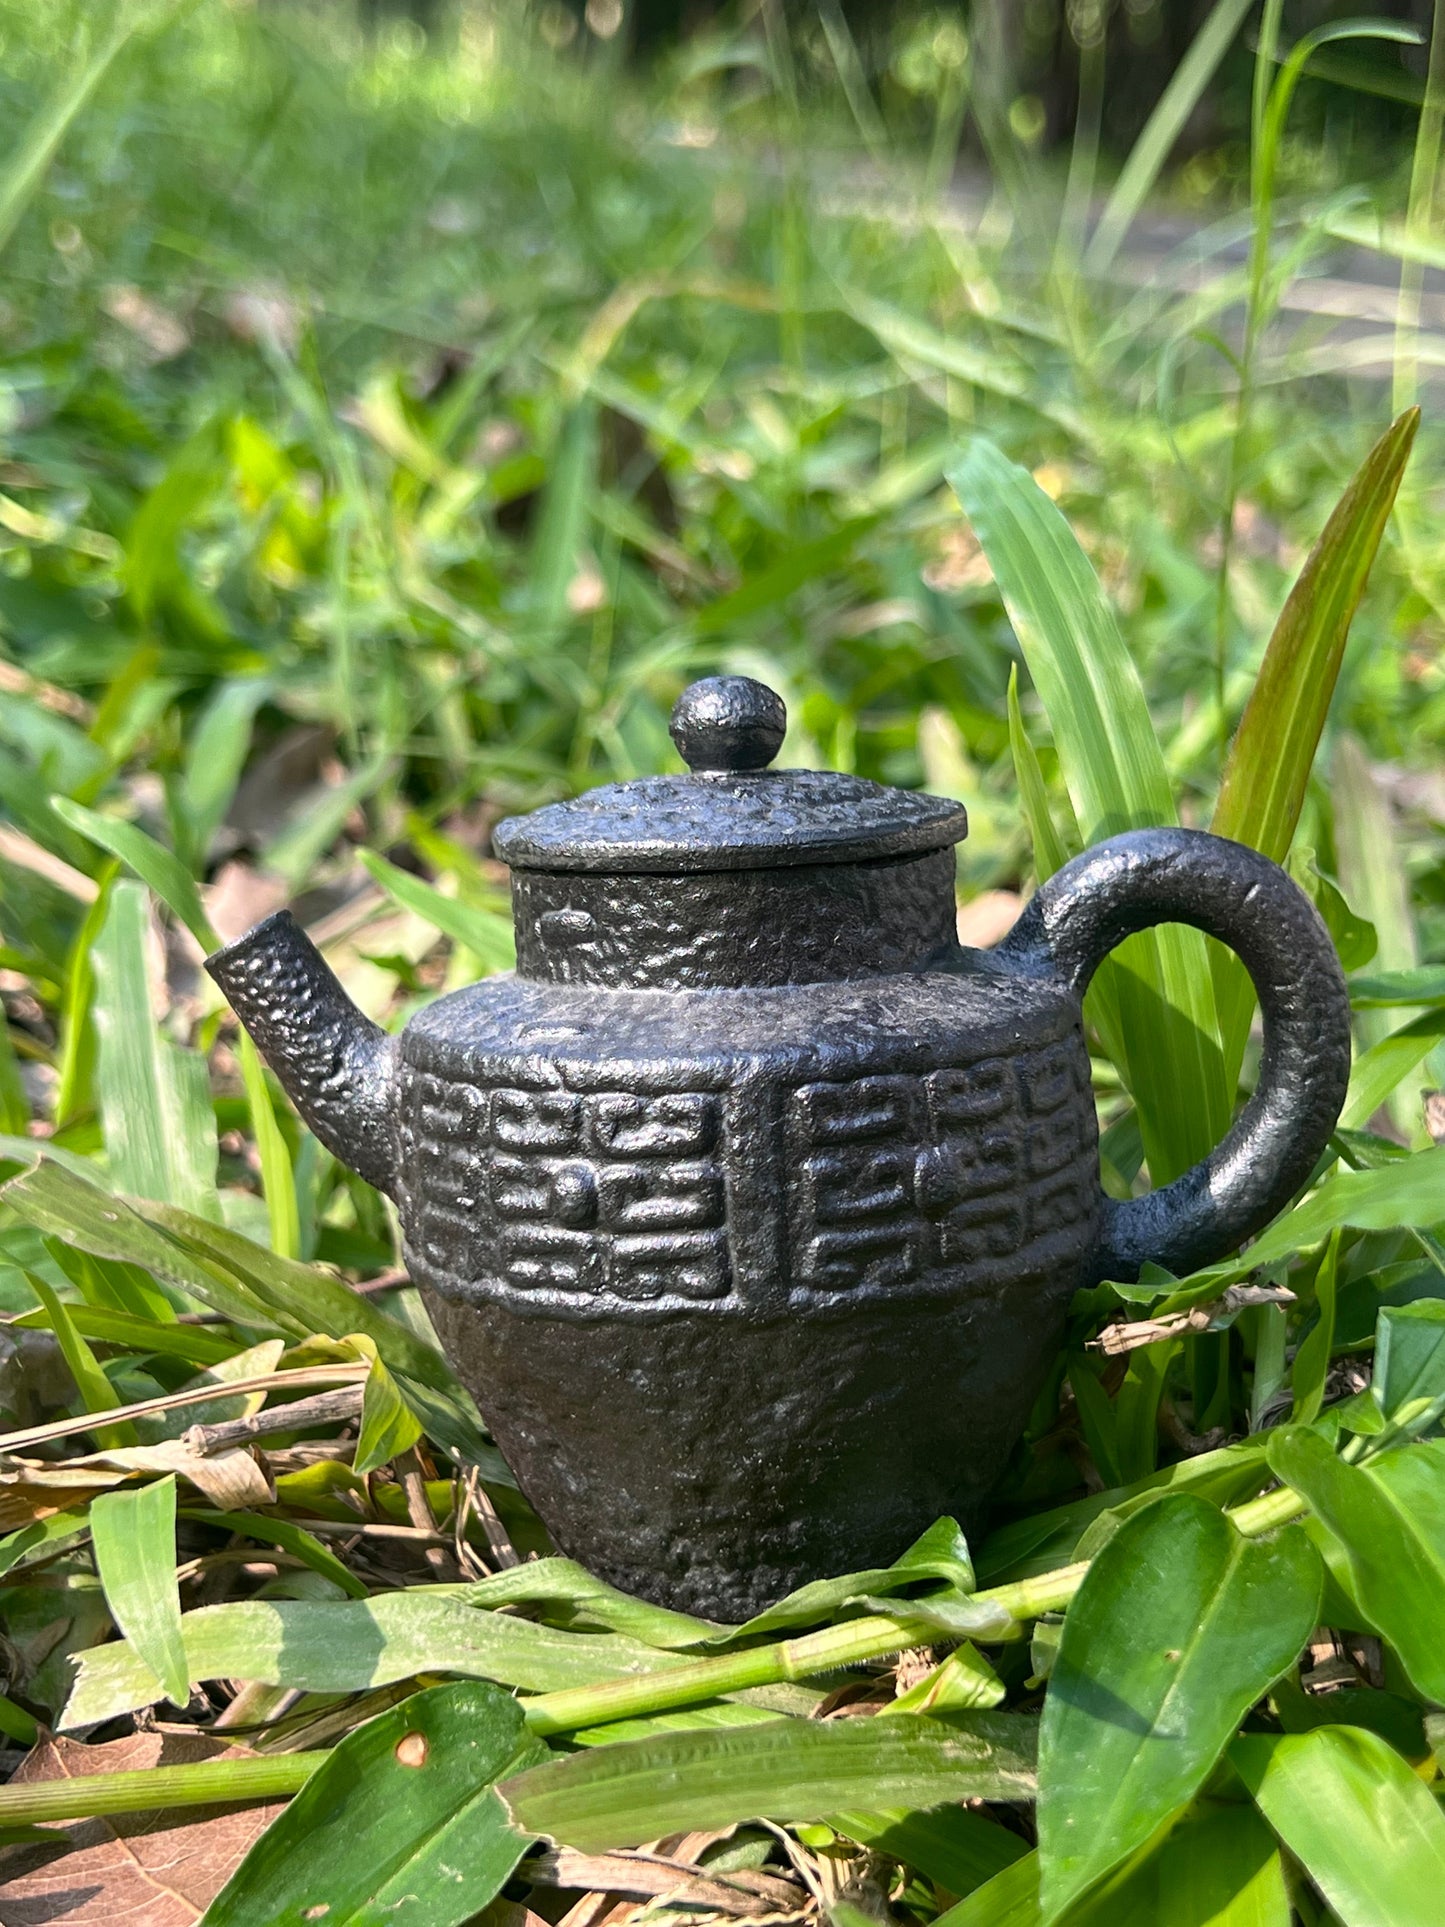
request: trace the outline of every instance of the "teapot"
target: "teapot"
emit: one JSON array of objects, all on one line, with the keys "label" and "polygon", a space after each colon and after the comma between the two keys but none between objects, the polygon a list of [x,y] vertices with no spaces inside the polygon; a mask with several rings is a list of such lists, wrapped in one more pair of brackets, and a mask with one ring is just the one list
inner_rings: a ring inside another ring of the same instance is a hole
[{"label": "teapot", "polygon": [[[1306,1182],[1338,1119],[1351,1063],[1348,1001],[1333,945],[1314,907],[1279,867],[1249,847],[1184,828],[1132,830],[1089,849],[1042,884],[1003,943],[984,953],[957,942],[954,849],[968,829],[959,803],[828,771],[769,767],[786,730],[783,701],[758,681],[725,675],[696,682],[678,700],[670,729],[689,772],[610,784],[498,824],[493,845],[510,867],[518,968],[437,999],[393,1038],[359,1012],[289,912],[277,912],[206,964],[317,1138],[398,1205],[408,1265],[447,1355],[557,1546],[618,1588],[676,1609],[741,1621],[807,1580],[886,1563],[941,1513],[976,1527],[1057,1351],[1072,1294],[1099,1279],[1133,1280],[1146,1260],[1181,1274],[1222,1256],[1262,1226]],[[1174,1182],[1121,1202],[1103,1194],[1081,1000],[1100,959],[1130,933],[1174,920],[1229,944],[1249,969],[1263,1013],[1263,1058],[1256,1089],[1217,1149]]]}]

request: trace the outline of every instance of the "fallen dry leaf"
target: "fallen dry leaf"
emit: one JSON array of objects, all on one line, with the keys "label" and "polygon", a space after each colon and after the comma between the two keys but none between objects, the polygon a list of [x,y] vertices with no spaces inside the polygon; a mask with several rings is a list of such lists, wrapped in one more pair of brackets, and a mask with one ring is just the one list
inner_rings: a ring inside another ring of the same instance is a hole
[{"label": "fallen dry leaf", "polygon": [[0,1457],[0,1532],[6,1533],[57,1513],[82,1508],[98,1495],[123,1482],[123,1474],[107,1470],[22,1463]]},{"label": "fallen dry leaf", "polygon": [[[60,1922],[66,1927],[194,1927],[258,1836],[282,1809],[283,1802],[236,1808],[197,1808],[129,1814],[80,1821],[57,1833],[57,1847],[29,1843],[0,1850],[0,1927],[39,1927]],[[14,1775],[14,1784],[31,1784],[94,1774],[192,1763],[245,1752],[209,1738],[144,1733],[94,1746],[62,1737],[42,1739]]]}]

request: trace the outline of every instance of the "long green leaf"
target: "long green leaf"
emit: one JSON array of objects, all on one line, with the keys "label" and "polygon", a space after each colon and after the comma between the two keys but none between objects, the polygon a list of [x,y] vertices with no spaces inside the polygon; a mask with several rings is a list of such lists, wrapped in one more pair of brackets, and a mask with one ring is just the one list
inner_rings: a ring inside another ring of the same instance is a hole
[{"label": "long green leaf", "polygon": [[344,1595],[353,1599],[367,1599],[370,1595],[367,1585],[312,1534],[278,1514],[258,1513],[236,1510],[221,1512],[202,1507],[187,1507],[183,1516],[256,1538],[298,1558],[313,1571],[328,1579]]},{"label": "long green leaf", "polygon": [[1337,1232],[1332,1234],[1315,1276],[1315,1293],[1318,1310],[1317,1321],[1299,1345],[1295,1356],[1291,1380],[1294,1404],[1293,1416],[1296,1423],[1308,1425],[1317,1417],[1322,1404],[1334,1342],[1336,1295],[1340,1236]]},{"label": "long green leaf", "polygon": [[1156,1829],[1198,1792],[1248,1708],[1295,1660],[1317,1619],[1322,1579],[1319,1559],[1302,1532],[1289,1527],[1270,1543],[1247,1540],[1211,1505],[1184,1494],[1163,1497],[1125,1522],[1094,1560],[1067,1615],[1040,1728],[1038,1824],[1044,1921],[1056,1922],[1105,1875],[1145,1844]]},{"label": "long green leaf", "polygon": [[1445,966],[1435,965],[1369,973],[1368,977],[1352,977],[1349,988],[1352,1005],[1358,1009],[1387,1008],[1445,1003]]},{"label": "long green leaf", "polygon": [[1152,1473],[1126,1488],[1104,1492],[1011,1522],[997,1530],[982,1543],[978,1555],[980,1578],[990,1585],[1051,1571],[1077,1557],[1082,1535],[1106,1512],[1124,1516],[1148,1503],[1162,1490],[1189,1490],[1219,1506],[1257,1493],[1268,1477],[1264,1461],[1264,1440],[1255,1438],[1183,1460]]},{"label": "long green leaf", "polygon": [[[234,1355],[240,1342],[234,1335],[228,1336],[192,1325],[162,1323],[121,1310],[70,1303],[66,1307],[74,1328],[85,1337],[96,1338],[143,1355],[151,1352],[177,1357],[197,1366],[215,1365]],[[16,1329],[33,1329],[48,1322],[43,1313],[25,1313],[13,1320]]]},{"label": "long green leaf", "polygon": [[541,1609],[541,1616],[553,1623],[590,1629],[596,1627],[625,1634],[659,1649],[682,1649],[704,1645],[734,1630],[637,1599],[594,1577],[573,1561],[558,1556],[527,1561],[458,1589],[458,1595],[474,1606],[493,1608],[523,1605]]},{"label": "long green leaf", "polygon": [[79,68],[67,73],[58,95],[38,107],[27,128],[12,150],[0,180],[0,250],[7,244],[39,188],[54,155],[138,24],[134,14],[121,8],[112,20],[109,31]]},{"label": "long green leaf", "polygon": [[[1347,1129],[1367,1129],[1372,1118],[1398,1091],[1417,1089],[1419,1080],[1411,1076],[1445,1037],[1445,1008],[1436,1006],[1427,1010],[1380,1038],[1355,1059],[1340,1124]],[[1405,1121],[1412,1126],[1417,1119],[1407,1098],[1404,1110]]]},{"label": "long green leaf", "polygon": [[400,905],[416,914],[475,956],[491,972],[514,968],[515,952],[511,920],[502,907],[491,909],[448,897],[422,879],[396,867],[372,851],[363,851],[360,858],[375,882]]},{"label": "long green leaf", "polygon": [[1039,1858],[1037,1852],[1031,1852],[1003,1869],[972,1894],[939,1916],[935,1927],[1038,1927],[1041,1919],[1039,1893]]},{"label": "long green leaf", "polygon": [[171,1475],[131,1490],[97,1496],[91,1507],[91,1530],[98,1573],[114,1622],[138,1658],[146,1665],[172,1704],[184,1708],[189,1701],[189,1679],[176,1570],[176,1479]]},{"label": "long green leaf", "polygon": [[1231,1745],[1229,1758],[1272,1828],[1320,1888],[1343,1927],[1419,1927],[1438,1918],[1445,1886],[1445,1815],[1407,1763],[1378,1736],[1358,1728],[1329,1726],[1293,1736],[1243,1735]]},{"label": "long green leaf", "polygon": [[[1393,422],[1369,452],[1329,518],[1293,586],[1278,619],[1228,757],[1211,828],[1218,834],[1250,845],[1282,863],[1292,842],[1353,620],[1409,458],[1419,422],[1419,409],[1410,409]],[[1226,952],[1214,951],[1215,981],[1229,1087],[1237,1080],[1255,997],[1244,968]]]},{"label": "long green leaf", "polygon": [[[122,1400],[102,1370],[92,1350],[73,1320],[70,1307],[38,1273],[26,1270],[26,1282],[40,1301],[46,1322],[55,1336],[63,1357],[80,1393],[85,1411],[102,1414],[121,1405]],[[132,1423],[122,1422],[114,1425],[99,1424],[94,1429],[97,1440],[106,1448],[134,1444],[136,1437]]]},{"label": "long green leaf", "polygon": [[521,1774],[499,1789],[517,1825],[587,1851],[632,1845],[667,1833],[724,1827],[749,1818],[804,1821],[861,1804],[928,1806],[972,1798],[1021,1799],[1032,1793],[1032,1722],[1017,1715],[977,1712],[947,1725],[923,1719],[857,1720],[834,1723],[789,1720],[725,1730],[674,1733],[574,1755]]},{"label": "long green leaf", "polygon": [[1089,274],[1103,275],[1112,263],[1132,223],[1152,191],[1163,166],[1254,4],[1254,0],[1218,0],[1194,35],[1185,54],[1169,80],[1134,143],[1092,235],[1084,258]]},{"label": "long green leaf", "polygon": [[[1137,672],[1097,579],[1064,517],[1028,474],[979,437],[948,476],[990,563],[1049,722],[1086,846],[1123,830],[1178,822],[1172,790]],[[1172,1179],[1207,1153],[1227,1127],[1230,1112],[1204,938],[1193,930],[1172,926],[1130,937],[1107,965],[1117,1003],[1121,1073],[1136,1101],[1152,1177],[1158,1183]]]},{"label": "long green leaf", "polygon": [[20,1075],[19,1066],[11,1039],[8,1014],[0,1014],[0,1128],[7,1134],[25,1134],[30,1116],[30,1104]]},{"label": "long green leaf", "polygon": [[[1394,973],[1415,969],[1419,963],[1418,938],[1413,919],[1410,887],[1389,802],[1374,777],[1364,746],[1351,734],[1342,734],[1334,745],[1331,772],[1333,818],[1339,880],[1351,905],[1374,926],[1379,944],[1374,962],[1379,970]],[[1421,1077],[1406,1070],[1401,1076],[1390,1103],[1391,1116],[1403,1135],[1412,1136],[1419,1126]],[[1394,1026],[1384,1011],[1365,1010],[1355,1019],[1359,1038],[1366,1047],[1379,1043]]]},{"label": "long green leaf", "polygon": [[[182,1617],[187,1672],[193,1681],[233,1677],[324,1693],[357,1692],[427,1672],[479,1677],[538,1693],[678,1665],[678,1659],[612,1634],[574,1635],[503,1614],[478,1611],[450,1598],[413,1591],[378,1595],[364,1602],[245,1601],[198,1609]],[[152,1668],[123,1640],[84,1652],[61,1724],[68,1729],[119,1716],[150,1704],[156,1695]]]},{"label": "long green leaf", "polygon": [[94,945],[96,980],[94,1011],[99,1040],[96,1083],[111,1174],[121,1189],[212,1217],[220,1215],[216,1184],[217,1140],[204,1059],[164,1038],[151,1014],[151,986],[146,954],[148,902],[143,886],[122,878],[112,888],[108,912]]},{"label": "long green leaf", "polygon": [[47,1159],[3,1188],[4,1201],[27,1223],[84,1251],[138,1265],[243,1324],[261,1323],[302,1338],[319,1331],[340,1339],[358,1331],[371,1338],[390,1367],[448,1391],[455,1383],[439,1353],[329,1272],[279,1257],[235,1233],[172,1207],[116,1198]]},{"label": "long green leaf", "polygon": [[364,1927],[395,1918],[416,1927],[459,1927],[493,1901],[532,1842],[511,1824],[494,1787],[497,1779],[544,1758],[546,1749],[526,1732],[515,1700],[482,1682],[461,1682],[422,1691],[346,1736],[284,1812],[258,1840],[204,1917],[204,1927],[270,1927],[323,1919],[332,1927]]},{"label": "long green leaf", "polygon": [[[129,866],[187,928],[206,952],[216,950],[220,941],[208,919],[193,877],[179,858],[133,824],[100,815],[64,797],[54,797],[51,804],[67,823]],[[249,1103],[271,1233],[272,1248],[283,1256],[297,1257],[300,1250],[299,1215],[289,1153],[274,1116],[260,1059],[250,1038],[243,1032],[239,1041],[238,1056]]]},{"label": "long green leaf", "polygon": [[1301,1204],[1279,1217],[1242,1257],[1192,1274],[1155,1311],[1178,1309],[1181,1301],[1197,1302],[1254,1270],[1316,1245],[1340,1225],[1383,1232],[1418,1228],[1422,1233],[1445,1220],[1445,1144],[1367,1169],[1338,1171]]},{"label": "long green leaf", "polygon": [[1373,1626],[1389,1640],[1416,1689],[1431,1700],[1445,1701],[1445,1440],[1414,1444],[1385,1451],[1362,1466],[1345,1463],[1318,1434],[1299,1427],[1271,1435],[1269,1457],[1276,1474],[1300,1493],[1343,1551],[1350,1589]]},{"label": "long green leaf", "polygon": [[300,1257],[300,1222],[295,1180],[290,1153],[275,1116],[260,1055],[248,1033],[240,1031],[236,1049],[250,1111],[268,1217],[272,1250],[284,1258]]},{"label": "long green leaf", "polygon": [[203,871],[210,843],[232,800],[248,754],[256,712],[271,692],[271,684],[263,677],[239,677],[218,682],[199,715],[188,742],[185,763],[171,811],[178,848],[182,847],[194,871]]},{"label": "long green leaf", "polygon": [[590,396],[575,402],[560,424],[531,552],[529,596],[530,608],[539,636],[548,640],[566,619],[568,591],[578,569],[582,541],[586,530],[598,455],[598,409]]},{"label": "long green leaf", "polygon": [[1306,1201],[1275,1222],[1250,1250],[1251,1267],[1266,1265],[1315,1243],[1343,1223],[1369,1230],[1392,1230],[1407,1226],[1430,1226],[1445,1219],[1445,1146],[1438,1146],[1373,1170],[1337,1172]]},{"label": "long green leaf", "polygon": [[934,1522],[890,1567],[867,1570],[806,1584],[722,1638],[743,1640],[830,1620],[850,1604],[857,1604],[873,1596],[895,1594],[912,1585],[931,1580],[942,1581],[957,1595],[966,1596],[974,1590],[974,1573],[965,1538],[956,1521],[946,1517]]},{"label": "long green leaf", "polygon": [[174,913],[207,952],[219,948],[219,941],[206,915],[195,880],[180,859],[137,826],[117,818],[105,817],[63,796],[53,796],[50,803],[58,815],[80,833],[128,865]]},{"label": "long green leaf", "polygon": [[1025,725],[1019,700],[1017,666],[1011,664],[1007,696],[1010,745],[1016,783],[1032,839],[1035,877],[1041,884],[1068,861],[1068,852],[1053,819],[1042,769]]}]

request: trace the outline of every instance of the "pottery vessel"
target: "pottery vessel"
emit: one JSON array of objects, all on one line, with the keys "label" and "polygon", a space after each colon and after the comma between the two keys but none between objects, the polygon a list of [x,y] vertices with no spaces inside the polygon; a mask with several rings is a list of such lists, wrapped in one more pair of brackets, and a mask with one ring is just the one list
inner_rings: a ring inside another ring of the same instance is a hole
[{"label": "pottery vessel", "polygon": [[[1041,886],[1005,943],[987,953],[960,948],[955,935],[954,848],[967,831],[960,804],[835,773],[767,767],[784,735],[783,703],[760,683],[724,676],[693,685],[678,702],[672,732],[691,773],[611,785],[499,825],[494,846],[512,870],[518,970],[437,1000],[394,1039],[360,1015],[288,912],[271,917],[207,965],[320,1141],[398,1203],[409,1264],[445,1350],[558,1547],[621,1588],[675,1608],[740,1620],[807,1579],[888,1562],[940,1513],[974,1526],[1038,1395],[1076,1288],[1101,1278],[1132,1279],[1146,1259],[1181,1273],[1221,1256],[1263,1225],[1307,1179],[1339,1115],[1350,1062],[1347,997],[1331,941],[1311,904],[1279,867],[1250,849],[1197,831],[1131,831],[1090,849]],[[1254,979],[1264,1018],[1263,1062],[1256,1090],[1216,1151],[1176,1182],[1122,1204],[1103,1195],[1080,1000],[1099,961],[1128,934],[1168,920],[1195,925],[1235,949]]]}]

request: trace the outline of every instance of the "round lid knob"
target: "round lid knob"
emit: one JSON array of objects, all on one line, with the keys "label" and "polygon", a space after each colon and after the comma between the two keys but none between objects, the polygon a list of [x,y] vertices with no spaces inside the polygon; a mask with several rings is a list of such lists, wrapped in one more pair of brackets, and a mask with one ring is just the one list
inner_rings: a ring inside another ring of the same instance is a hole
[{"label": "round lid knob", "polygon": [[678,751],[693,773],[717,773],[761,770],[769,764],[781,746],[786,728],[786,708],[781,698],[761,682],[743,676],[718,676],[695,681],[680,695],[670,718],[670,733]]}]

